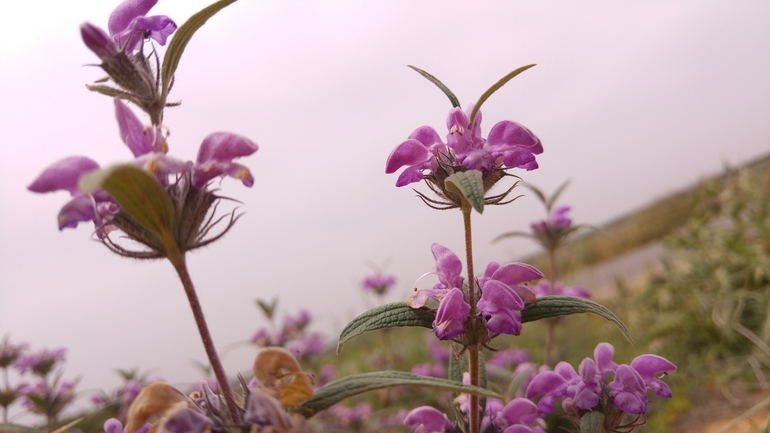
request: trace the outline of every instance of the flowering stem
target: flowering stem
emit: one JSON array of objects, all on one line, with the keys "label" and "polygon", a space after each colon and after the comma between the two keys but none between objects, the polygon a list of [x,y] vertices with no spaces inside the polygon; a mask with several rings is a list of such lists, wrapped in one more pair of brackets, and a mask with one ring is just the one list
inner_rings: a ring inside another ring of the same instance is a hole
[{"label": "flowering stem", "polygon": [[[475,286],[475,280],[473,266],[471,218],[472,205],[463,197],[461,209],[463,216],[465,237],[466,255],[466,260],[468,273],[469,301],[470,306],[469,319],[475,324],[475,317],[477,313]],[[477,333],[474,325],[472,328],[473,334],[471,342],[468,348],[469,354],[469,365],[470,385],[478,387],[480,382],[479,355],[479,348],[476,335]],[[470,433],[478,433],[480,424],[479,421],[479,396],[471,393],[470,397],[469,412]]]},{"label": "flowering stem", "polygon": [[[550,263],[550,276],[549,295],[553,295],[555,292],[555,287],[557,275],[556,264],[556,248],[549,248],[548,252]],[[549,320],[547,333],[544,360],[544,365],[550,365],[550,360],[556,322],[555,320]]]},{"label": "flowering stem", "polygon": [[198,298],[186,264],[185,255],[177,248],[175,242],[172,248],[168,248],[170,242],[165,242],[166,247],[167,257],[174,267],[182,283],[190,305],[200,335],[202,340],[207,357],[214,373],[219,387],[223,395],[234,423],[240,423],[240,418],[238,407],[235,402],[230,384],[216,350],[204,316],[202,308]]}]

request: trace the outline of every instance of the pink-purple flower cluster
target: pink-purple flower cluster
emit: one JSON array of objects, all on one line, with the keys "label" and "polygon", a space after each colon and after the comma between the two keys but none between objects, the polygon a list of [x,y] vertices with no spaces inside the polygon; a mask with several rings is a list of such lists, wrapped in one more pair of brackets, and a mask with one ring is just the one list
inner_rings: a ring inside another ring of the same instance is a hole
[{"label": "pink-purple flower cluster", "polygon": [[[671,388],[655,375],[663,375],[676,371],[676,365],[659,356],[648,354],[637,357],[628,365],[617,365],[612,359],[615,349],[608,343],[599,343],[594,352],[594,359],[586,358],[581,362],[577,372],[566,362],[559,363],[553,371],[542,372],[529,383],[526,394],[527,398],[534,398],[543,395],[538,405],[538,410],[543,414],[552,412],[555,399],[562,400],[562,406],[568,413],[577,413],[591,410],[600,404],[600,399],[604,392],[611,396],[615,407],[629,414],[645,414],[648,401],[646,394],[648,388],[660,397],[671,398]],[[614,376],[610,382],[610,375]]]},{"label": "pink-purple flower cluster", "polygon": [[369,291],[381,296],[388,292],[396,283],[396,278],[394,275],[386,274],[380,272],[376,272],[365,277],[361,282],[361,286],[364,290]]},{"label": "pink-purple flower cluster", "polygon": [[[204,139],[199,150],[196,163],[182,161],[166,154],[167,148],[159,126],[144,126],[124,102],[115,97],[114,102],[121,139],[136,158],[129,163],[140,167],[151,173],[166,187],[169,183],[169,176],[190,173],[192,177],[192,185],[197,188],[203,188],[212,179],[218,176],[231,176],[241,180],[244,185],[253,186],[253,177],[247,168],[234,162],[233,159],[250,155],[258,149],[257,145],[247,138],[232,133],[220,132],[211,134]],[[64,158],[43,171],[27,189],[37,193],[44,193],[64,190],[70,193],[72,198],[60,211],[58,217],[59,229],[75,228],[79,222],[92,221],[100,230],[109,224],[110,218],[120,210],[112,198],[101,189],[90,195],[81,190],[78,185],[80,178],[87,173],[99,169],[99,165],[89,158],[82,156]]]},{"label": "pink-purple flower cluster", "polygon": [[89,23],[81,24],[81,35],[86,46],[94,52],[99,58],[104,59],[111,57],[121,51],[129,55],[136,53],[140,48],[145,38],[152,38],[161,45],[165,45],[167,38],[178,28],[172,19],[164,15],[146,16],[152,7],[156,4],[158,0],[126,0],[117,6],[113,11],[108,20],[109,35],[101,28]]},{"label": "pink-purple flower cluster", "polygon": [[505,167],[532,170],[539,168],[534,156],[541,153],[543,149],[539,139],[525,127],[512,121],[501,121],[493,126],[487,138],[483,138],[480,125],[482,116],[480,111],[476,113],[473,124],[469,127],[469,118],[474,106],[470,106],[465,112],[457,107],[450,110],[446,123],[448,131],[445,144],[436,130],[429,126],[423,126],[414,131],[407,140],[398,145],[389,156],[386,165],[386,173],[391,174],[403,167],[407,167],[399,176],[396,183],[398,187],[421,181],[424,177],[437,171],[441,165],[454,167],[458,170],[478,170],[484,172],[491,172]]},{"label": "pink-purple flower cluster", "polygon": [[[527,303],[535,302],[535,294],[522,283],[544,277],[535,267],[521,263],[514,263],[503,265],[492,261],[487,266],[483,275],[477,280],[481,295],[476,306],[485,320],[487,329],[493,333],[502,334],[519,335],[521,328],[521,311]],[[418,308],[426,305],[430,298],[440,301],[433,327],[438,339],[451,340],[463,334],[470,310],[467,295],[463,289],[462,264],[457,256],[444,246],[434,243],[431,248],[436,262],[436,271],[439,281],[432,289],[416,290],[409,298],[408,305],[413,308]]]}]

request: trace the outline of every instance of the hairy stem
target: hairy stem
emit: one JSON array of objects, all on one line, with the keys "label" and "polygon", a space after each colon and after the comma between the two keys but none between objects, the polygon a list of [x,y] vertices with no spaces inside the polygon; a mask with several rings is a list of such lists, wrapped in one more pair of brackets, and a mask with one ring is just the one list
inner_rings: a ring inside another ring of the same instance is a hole
[{"label": "hairy stem", "polygon": [[209,330],[205,320],[204,314],[186,265],[185,255],[174,245],[173,251],[170,252],[167,244],[167,257],[174,267],[182,283],[190,305],[208,359],[213,371],[219,387],[223,395],[233,421],[236,424],[240,422],[240,416],[239,411],[234,399],[234,395],[227,377],[219,357],[217,353]]},{"label": "hairy stem", "polygon": [[[475,286],[475,279],[473,267],[471,218],[472,205],[463,197],[461,209],[463,216],[465,237],[466,259],[468,274],[468,279],[470,310],[469,316],[473,321],[477,313]],[[469,355],[469,365],[470,385],[478,387],[480,382],[479,357],[479,347],[476,341],[468,347]],[[479,396],[474,394],[470,394],[469,420],[471,433],[478,433],[480,425],[479,420]]]}]

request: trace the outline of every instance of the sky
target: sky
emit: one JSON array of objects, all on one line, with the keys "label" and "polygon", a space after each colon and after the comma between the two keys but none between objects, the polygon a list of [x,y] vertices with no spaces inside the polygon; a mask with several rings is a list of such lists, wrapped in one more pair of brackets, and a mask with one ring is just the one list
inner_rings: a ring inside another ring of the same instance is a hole
[{"label": "sky", "polygon": [[[717,1],[575,2],[350,1],[240,0],[219,13],[193,37],[180,63],[171,99],[183,102],[165,115],[171,155],[192,161],[203,138],[213,131],[228,131],[247,136],[261,146],[257,153],[240,161],[251,169],[256,183],[250,189],[229,178],[218,184],[223,195],[239,200],[243,217],[221,241],[191,254],[188,262],[216,344],[223,350],[226,372],[248,371],[257,349],[241,343],[266,324],[253,300],[279,298],[279,316],[308,308],[314,316],[313,328],[333,338],[349,320],[380,302],[360,292],[360,279],[380,267],[400,280],[386,301],[405,300],[419,277],[434,268],[430,245],[438,241],[462,256],[462,220],[459,211],[434,211],[423,205],[411,189],[394,187],[397,176],[383,173],[388,154],[418,126],[431,125],[443,136],[450,103],[438,89],[405,65],[416,65],[441,79],[467,107],[502,76],[524,64],[537,64],[500,89],[483,105],[483,132],[500,120],[513,120],[530,128],[544,143],[538,171],[516,172],[526,182],[550,192],[569,178],[572,182],[560,201],[571,206],[575,222],[600,225],[720,171],[724,164],[737,165],[766,154],[770,145],[770,3],[764,1],[722,2]],[[0,333],[38,348],[67,347],[66,378],[81,376],[80,391],[117,387],[116,368],[141,368],[176,384],[195,382],[201,375],[192,362],[206,359],[181,287],[167,261],[140,262],[115,256],[93,238],[90,224],[59,232],[55,221],[59,208],[68,200],[66,192],[38,196],[25,189],[49,164],[71,155],[86,155],[106,166],[132,157],[119,138],[111,100],[88,91],[84,85],[102,77],[95,56],[81,43],[78,27],[84,20],[105,27],[113,1],[47,2],[45,11],[35,2],[0,2]],[[538,201],[522,187],[523,197],[508,206],[492,207],[473,217],[475,263],[481,269],[488,262],[518,260],[536,250],[526,239],[490,243],[501,232],[528,229],[529,222],[546,216]],[[197,0],[161,0],[151,13],[170,15],[179,25],[208,2]],[[418,282],[423,288],[435,283],[428,276]]]}]

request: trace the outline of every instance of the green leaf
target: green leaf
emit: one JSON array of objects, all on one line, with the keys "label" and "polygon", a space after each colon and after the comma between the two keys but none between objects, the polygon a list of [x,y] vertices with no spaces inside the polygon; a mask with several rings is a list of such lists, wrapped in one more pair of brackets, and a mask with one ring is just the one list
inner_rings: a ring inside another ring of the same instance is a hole
[{"label": "green leaf", "polygon": [[384,305],[368,311],[360,315],[350,322],[340,334],[337,350],[337,354],[341,351],[343,344],[354,337],[359,335],[363,332],[394,327],[405,327],[412,326],[423,327],[432,329],[432,324],[435,318],[435,313],[424,307],[417,309],[410,308],[405,302],[398,302]]},{"label": "green leaf", "polygon": [[155,234],[162,240],[171,234],[171,228],[174,215],[174,209],[171,199],[168,194],[155,177],[146,171],[130,165],[120,165],[88,173],[81,177],[79,184],[80,189],[86,192],[92,192],[101,188],[110,194],[122,209],[138,223]]},{"label": "green leaf", "polygon": [[9,423],[0,423],[0,432],[14,432],[37,433],[42,433],[43,430],[17,424]]},{"label": "green leaf", "polygon": [[545,203],[547,209],[549,214],[554,204],[562,193],[570,183],[570,180],[568,179],[559,186],[556,190]]},{"label": "green leaf", "polygon": [[587,413],[581,417],[580,422],[580,433],[601,433],[602,429],[602,425],[604,420],[604,415],[600,412],[596,411],[592,411]]},{"label": "green leaf", "polygon": [[445,391],[465,392],[487,397],[502,399],[503,397],[497,393],[483,388],[468,386],[459,382],[438,378],[421,376],[410,373],[397,371],[384,371],[359,374],[346,377],[328,384],[317,391],[312,398],[304,402],[295,410],[307,417],[311,416],[327,408],[348,397],[370,391],[385,388],[397,386],[407,386],[429,388]]},{"label": "green leaf", "polygon": [[181,26],[176,31],[168,46],[163,60],[161,72],[162,86],[162,93],[165,97],[168,93],[174,75],[186,46],[196,31],[200,29],[206,22],[210,18],[227,6],[235,2],[237,0],[220,0],[203,9],[192,16]]},{"label": "green leaf", "polygon": [[547,296],[537,299],[537,303],[527,305],[522,312],[522,323],[534,321],[553,317],[570,315],[580,313],[591,313],[596,314],[614,323],[619,329],[625,338],[633,344],[633,340],[623,322],[604,306],[586,299],[569,296]]},{"label": "green leaf", "polygon": [[507,232],[498,236],[492,240],[492,244],[503,239],[510,237],[526,237],[534,239],[535,237],[530,233],[515,231],[511,231],[513,232]]},{"label": "green leaf", "polygon": [[492,86],[485,92],[481,96],[475,105],[471,113],[469,120],[468,129],[472,128],[476,114],[484,102],[495,92],[513,78],[528,69],[537,65],[531,64],[519,68],[506,75]]},{"label": "green leaf", "polygon": [[445,186],[451,192],[457,193],[466,199],[477,212],[482,213],[484,205],[484,190],[481,170],[469,170],[467,171],[454,173],[445,179]]},{"label": "green leaf", "polygon": [[456,97],[450,89],[434,76],[427,72],[411,65],[406,65],[410,68],[414,70],[430,81],[442,90],[449,99],[454,109],[455,108],[460,107],[459,99]]}]

